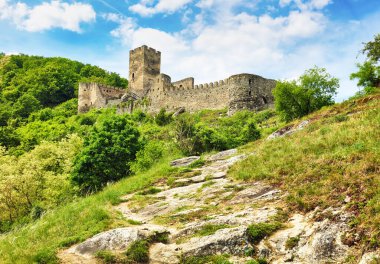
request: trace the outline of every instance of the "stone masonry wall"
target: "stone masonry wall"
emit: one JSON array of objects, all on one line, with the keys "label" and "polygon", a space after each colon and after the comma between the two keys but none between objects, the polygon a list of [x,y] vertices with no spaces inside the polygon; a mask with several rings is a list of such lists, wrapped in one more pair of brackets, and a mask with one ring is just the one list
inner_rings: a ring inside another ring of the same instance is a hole
[{"label": "stone masonry wall", "polygon": [[161,56],[160,52],[148,47],[144,45],[144,46],[138,48],[130,51],[129,68],[129,87],[131,91],[132,91],[141,97],[146,96],[147,92],[152,89],[156,82],[157,82],[157,78],[160,74]]},{"label": "stone masonry wall", "polygon": [[114,87],[109,86],[95,83],[80,83],[78,93],[78,112],[81,113],[87,112],[91,108],[102,108],[110,106],[110,103],[114,105],[120,102],[121,97],[125,94],[125,90]]},{"label": "stone masonry wall", "polygon": [[224,80],[205,84],[194,85],[194,78],[190,77],[173,83],[170,76],[160,72],[161,56],[160,52],[146,46],[143,46],[130,51],[129,91],[128,93],[124,90],[93,83],[81,83],[79,87],[78,99],[78,112],[82,113],[88,111],[91,107],[100,108],[112,106],[117,106],[119,113],[130,112],[139,107],[149,112],[157,113],[160,109],[164,108],[170,111],[175,111],[179,108],[185,108],[186,111],[193,112],[205,109],[219,109],[228,108],[229,114],[245,109],[252,110],[259,110],[272,106],[274,101],[272,91],[276,85],[276,81],[264,78],[260,76],[252,74],[244,74],[234,75]]}]

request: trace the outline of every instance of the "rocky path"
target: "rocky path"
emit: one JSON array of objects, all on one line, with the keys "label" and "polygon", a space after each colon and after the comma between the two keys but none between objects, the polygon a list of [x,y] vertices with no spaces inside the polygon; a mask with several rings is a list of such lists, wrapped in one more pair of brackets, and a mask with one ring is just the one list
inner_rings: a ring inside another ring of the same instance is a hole
[{"label": "rocky path", "polygon": [[[247,156],[238,154],[236,150],[229,150],[207,157],[203,167],[184,172],[170,182],[162,183],[141,192],[123,197],[124,202],[114,207],[128,220],[131,225],[101,233],[80,244],[74,246],[59,253],[59,257],[62,263],[98,263],[94,255],[101,250],[108,250],[116,253],[125,251],[135,241],[158,235],[166,235],[168,240],[154,243],[149,248],[150,263],[179,263],[190,256],[205,256],[223,254],[228,254],[231,263],[245,263],[256,258],[264,258],[270,263],[345,263],[350,253],[350,248],[342,243],[341,238],[348,229],[347,223],[349,218],[341,209],[331,209],[317,214],[330,216],[316,220],[317,210],[306,215],[294,214],[284,219],[284,194],[270,186],[259,182],[247,183],[235,182],[227,178],[227,170],[233,164]],[[260,242],[252,243],[248,230],[250,225],[260,223],[269,223],[282,218],[283,223],[281,229],[266,237]],[[172,162],[172,166],[185,166],[197,159],[197,156]]]}]

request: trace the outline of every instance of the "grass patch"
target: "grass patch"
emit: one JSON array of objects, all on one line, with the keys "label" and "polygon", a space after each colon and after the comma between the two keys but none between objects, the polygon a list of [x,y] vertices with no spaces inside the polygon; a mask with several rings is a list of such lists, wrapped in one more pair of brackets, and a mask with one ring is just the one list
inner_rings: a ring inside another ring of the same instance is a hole
[{"label": "grass patch", "polygon": [[249,241],[253,244],[257,244],[263,239],[267,236],[273,233],[282,227],[282,224],[278,222],[272,222],[268,223],[259,223],[250,225],[247,230],[248,238]]},{"label": "grass patch", "polygon": [[285,244],[285,248],[288,250],[295,248],[297,245],[298,247],[299,240],[300,242],[300,237],[298,236],[294,237],[289,237],[286,242]]},{"label": "grass patch", "polygon": [[102,263],[111,264],[115,264],[120,262],[117,256],[115,256],[112,252],[108,251],[100,251],[95,254],[95,257],[101,261]]},{"label": "grass patch", "polygon": [[245,263],[247,264],[268,264],[268,261],[267,260],[263,258],[258,258],[260,259],[250,260]]},{"label": "grass patch", "polygon": [[195,233],[195,236],[207,236],[215,234],[215,232],[221,229],[229,228],[230,226],[225,224],[217,225],[209,224],[207,224],[203,226]]},{"label": "grass patch", "polygon": [[213,206],[209,205],[211,206],[206,206],[201,208],[201,210],[192,211],[187,213],[188,214],[179,214],[171,215],[173,214],[163,215],[155,218],[155,222],[158,224],[165,225],[171,225],[182,224],[190,222],[197,220],[205,220],[211,214],[219,212],[219,209],[215,206]]},{"label": "grass patch", "polygon": [[117,183],[107,187],[102,191],[94,195],[83,198],[79,198],[75,201],[46,213],[38,220],[25,226],[5,234],[0,235],[0,263],[10,263],[14,264],[19,263],[54,263],[55,256],[58,249],[64,247],[80,242],[96,234],[111,228],[119,227],[121,223],[118,223],[113,217],[111,202],[126,194],[141,190],[151,185],[158,179],[170,174],[173,171],[168,162],[173,159],[169,154],[165,159],[155,165],[149,170],[143,173],[123,179]]},{"label": "grass patch", "polygon": [[127,219],[127,223],[131,224],[132,225],[142,225],[142,222],[131,219]]},{"label": "grass patch", "polygon": [[125,254],[127,257],[127,259],[138,263],[148,263],[149,261],[149,245],[148,241],[144,240],[140,240],[133,242],[126,252]]},{"label": "grass patch", "polygon": [[155,187],[151,187],[138,193],[140,195],[153,195],[158,193],[162,191],[161,189]]},{"label": "grass patch", "polygon": [[[289,194],[286,200],[290,210],[307,212],[318,207],[323,208],[345,206],[344,197],[350,197],[352,201],[348,204],[348,209],[356,218],[356,232],[362,234],[363,242],[375,248],[380,242],[380,233],[378,229],[380,224],[380,107],[380,93],[356,100],[352,100],[323,109],[305,118],[313,122],[303,130],[292,135],[271,140],[263,140],[247,145],[243,151],[256,153],[245,160],[234,165],[229,171],[229,175],[236,179],[248,181],[263,180],[285,191]],[[343,117],[352,112],[349,118]]]},{"label": "grass patch", "polygon": [[209,256],[194,256],[185,258],[181,258],[180,264],[231,264],[233,263],[229,261],[229,255],[225,254],[221,255]]}]

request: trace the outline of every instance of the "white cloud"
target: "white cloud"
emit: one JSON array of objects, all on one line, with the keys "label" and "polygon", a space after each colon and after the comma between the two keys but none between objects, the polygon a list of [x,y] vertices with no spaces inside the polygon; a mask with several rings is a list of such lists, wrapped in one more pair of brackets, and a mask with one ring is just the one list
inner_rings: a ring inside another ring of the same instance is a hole
[{"label": "white cloud", "polygon": [[182,8],[193,1],[194,0],[159,0],[159,2],[155,5],[153,5],[153,1],[148,0],[141,0],[140,2],[136,4],[129,7],[129,10],[142,16],[150,16],[159,13],[172,13]]},{"label": "white cloud", "polygon": [[[122,23],[119,28],[113,31],[113,35],[121,39],[128,49],[137,47],[144,44],[162,51],[162,71],[170,75],[175,80],[191,76],[195,77],[197,83],[210,82],[226,78],[230,75],[245,72],[258,74],[268,78],[281,79],[296,78],[309,68],[315,66],[324,67],[335,76],[341,78],[341,88],[338,96],[339,100],[346,98],[357,90],[354,83],[349,80],[348,75],[355,70],[355,63],[357,52],[360,48],[361,42],[366,41],[365,36],[372,36],[380,25],[380,21],[375,18],[371,18],[367,26],[358,22],[341,25],[328,20],[321,8],[331,2],[326,0],[312,0],[305,2],[298,1],[291,10],[281,16],[274,16],[267,14],[257,16],[243,12],[236,12],[236,6],[244,4],[245,0],[201,0],[197,6],[203,9],[183,31],[175,33],[170,33],[150,28],[143,28],[129,22]],[[209,22],[212,17],[212,23]]]},{"label": "white cloud", "polygon": [[299,8],[303,10],[320,10],[324,8],[328,5],[332,3],[332,0],[310,0],[306,1],[300,0],[280,0],[279,3],[280,7],[284,7],[289,5],[293,3]]},{"label": "white cloud", "polygon": [[75,2],[71,4],[56,0],[49,2],[43,2],[42,4],[31,7],[23,3],[19,2],[15,4],[9,3],[8,0],[0,0],[0,19],[4,19],[12,21],[18,28],[26,31],[35,32],[47,30],[54,28],[60,28],[76,32],[81,32],[81,23],[86,22],[91,22],[95,20],[96,14],[92,6],[88,4],[78,3]]}]

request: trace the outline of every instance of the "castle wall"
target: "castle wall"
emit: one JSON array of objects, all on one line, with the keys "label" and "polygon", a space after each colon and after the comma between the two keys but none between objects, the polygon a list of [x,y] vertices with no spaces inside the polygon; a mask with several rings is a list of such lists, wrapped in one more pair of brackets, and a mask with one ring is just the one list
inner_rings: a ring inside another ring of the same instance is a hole
[{"label": "castle wall", "polygon": [[272,106],[274,101],[272,91],[276,85],[276,81],[267,79],[257,75],[249,74],[244,74],[234,75],[225,80],[198,85],[194,85],[194,78],[191,77],[171,83],[171,76],[160,73],[161,56],[160,52],[146,46],[141,47],[130,51],[129,94],[124,90],[93,83],[81,83],[79,87],[78,102],[78,112],[82,113],[87,111],[91,108],[100,108],[112,106],[117,106],[120,113],[131,112],[135,109],[139,108],[156,114],[160,109],[164,108],[170,111],[175,111],[179,108],[185,108],[186,111],[193,112],[205,109],[219,109],[228,108],[229,114],[245,109],[250,110],[259,110]]},{"label": "castle wall", "polygon": [[[150,103],[148,110],[151,112],[158,112],[162,107],[169,111],[174,111],[183,106],[189,112],[193,112],[205,109],[222,109],[227,107],[230,114],[242,109],[253,110],[260,110],[272,106],[274,101],[272,90],[275,86],[276,82],[273,80],[266,79],[260,76],[249,74],[238,74],[224,80],[204,84],[196,85],[191,88],[191,78],[170,84],[170,79],[161,82],[160,87],[156,86],[148,96]],[[181,84],[183,86],[175,86]]]},{"label": "castle wall", "polygon": [[83,113],[88,111],[92,108],[102,108],[106,107],[111,106],[110,104],[114,105],[121,101],[121,97],[125,94],[125,90],[105,85],[94,83],[80,83],[78,93],[78,112]]},{"label": "castle wall", "polygon": [[177,87],[171,84],[171,85],[166,84],[161,92],[149,94],[149,97],[151,104],[148,111],[153,112],[158,112],[162,107],[169,111],[174,111],[183,106],[189,113],[203,109],[222,109],[227,106],[228,98],[228,85],[224,81],[208,84],[196,85],[192,87],[190,85],[192,81],[187,78],[185,82],[178,82],[188,84]]},{"label": "castle wall", "polygon": [[175,87],[180,88],[184,87],[185,88],[190,89],[194,88],[194,78],[190,77],[191,78],[188,78],[174,82],[171,84]]},{"label": "castle wall", "polygon": [[229,103],[228,101],[229,114],[232,114],[237,111],[246,109],[255,111],[270,107],[272,107],[274,103],[274,98],[272,92],[276,85],[276,81],[264,78],[260,76],[251,74],[240,74],[229,77]]}]

